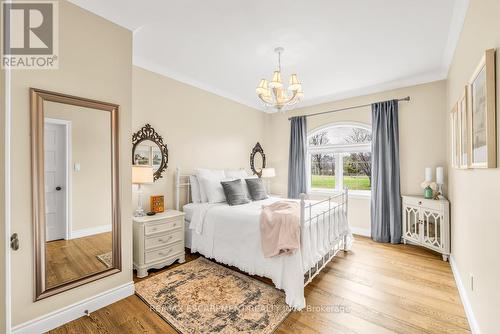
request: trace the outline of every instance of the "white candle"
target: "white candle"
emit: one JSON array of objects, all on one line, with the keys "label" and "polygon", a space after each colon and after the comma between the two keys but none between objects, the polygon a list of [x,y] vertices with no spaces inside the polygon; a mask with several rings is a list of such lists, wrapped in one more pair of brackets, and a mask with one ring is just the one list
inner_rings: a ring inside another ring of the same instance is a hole
[{"label": "white candle", "polygon": [[425,181],[427,182],[431,182],[432,180],[432,168],[430,167],[426,167],[425,170]]},{"label": "white candle", "polygon": [[436,170],[436,183],[441,185],[444,184],[444,171],[443,167],[437,167]]}]

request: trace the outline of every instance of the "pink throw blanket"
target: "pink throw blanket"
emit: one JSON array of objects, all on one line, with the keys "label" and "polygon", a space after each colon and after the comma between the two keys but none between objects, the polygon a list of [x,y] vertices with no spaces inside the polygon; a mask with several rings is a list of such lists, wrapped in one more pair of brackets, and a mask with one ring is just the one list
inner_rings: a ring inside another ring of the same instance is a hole
[{"label": "pink throw blanket", "polygon": [[279,201],[263,207],[260,218],[260,226],[262,250],[266,258],[272,257],[284,254],[291,254],[300,247],[300,203],[292,201]]}]

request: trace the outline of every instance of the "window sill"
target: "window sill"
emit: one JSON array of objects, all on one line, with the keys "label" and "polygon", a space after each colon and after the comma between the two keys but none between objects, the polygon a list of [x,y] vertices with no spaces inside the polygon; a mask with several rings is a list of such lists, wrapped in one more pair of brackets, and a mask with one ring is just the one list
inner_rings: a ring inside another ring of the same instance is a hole
[{"label": "window sill", "polygon": [[[371,191],[355,190],[349,190],[349,198],[358,198],[362,199],[366,198],[367,199],[371,198]],[[329,196],[341,193],[337,191],[320,190],[314,189],[310,189],[307,194],[320,195]]]}]

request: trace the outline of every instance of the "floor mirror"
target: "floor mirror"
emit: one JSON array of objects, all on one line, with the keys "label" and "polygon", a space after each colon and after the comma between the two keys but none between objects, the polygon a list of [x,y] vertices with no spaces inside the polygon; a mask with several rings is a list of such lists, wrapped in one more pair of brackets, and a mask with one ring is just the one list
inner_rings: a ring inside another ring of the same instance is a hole
[{"label": "floor mirror", "polygon": [[35,292],[34,301],[39,300],[121,271],[120,223],[119,198],[118,117],[119,105],[32,88],[30,89],[31,109],[32,183],[33,222],[35,259]]}]

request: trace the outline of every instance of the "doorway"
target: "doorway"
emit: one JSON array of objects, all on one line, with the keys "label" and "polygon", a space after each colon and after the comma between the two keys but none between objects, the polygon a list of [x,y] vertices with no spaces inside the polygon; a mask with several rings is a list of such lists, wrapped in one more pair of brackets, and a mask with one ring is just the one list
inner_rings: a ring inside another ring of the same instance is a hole
[{"label": "doorway", "polygon": [[45,212],[46,230],[46,241],[63,240],[69,240],[71,231],[70,222],[70,186],[71,136],[71,122],[59,119],[45,118],[44,123],[44,157],[45,165],[44,169],[45,185],[45,198],[46,208]]}]

